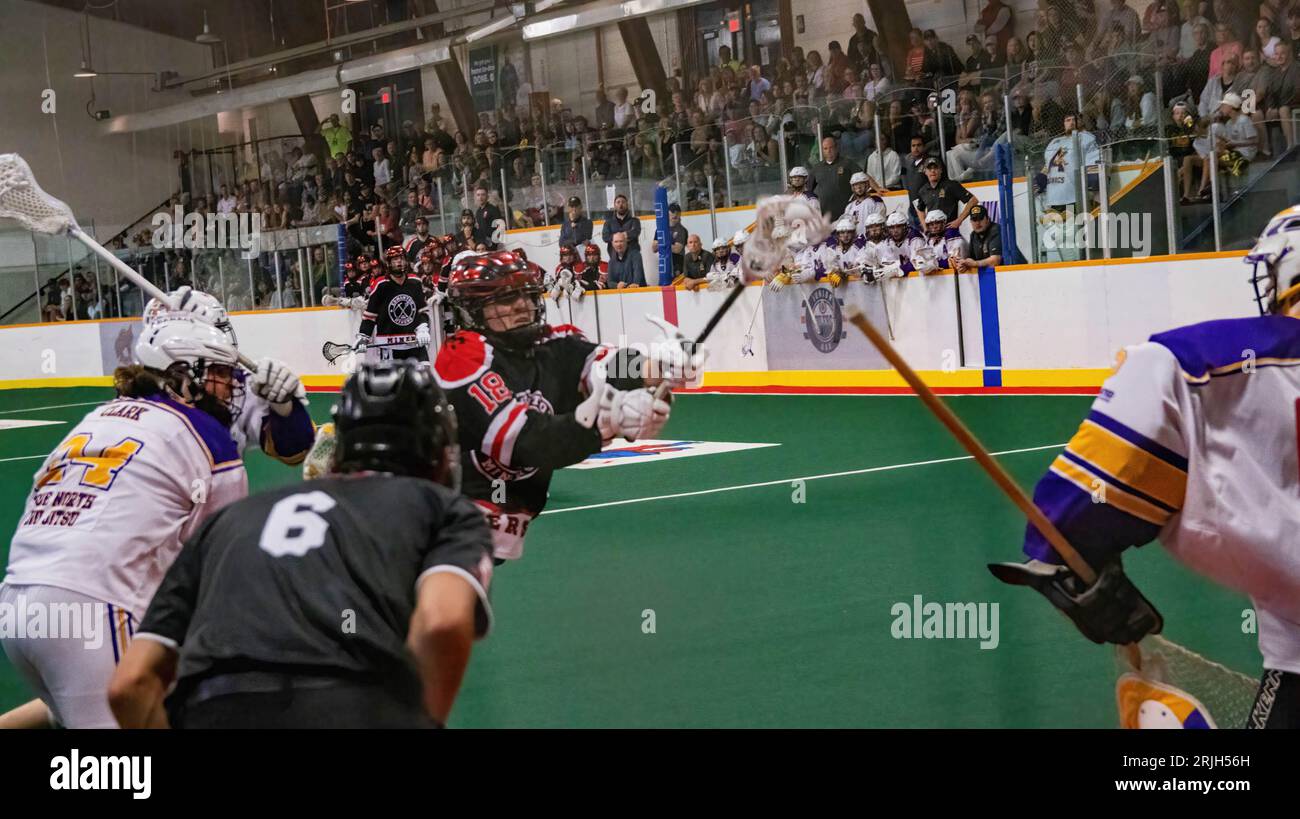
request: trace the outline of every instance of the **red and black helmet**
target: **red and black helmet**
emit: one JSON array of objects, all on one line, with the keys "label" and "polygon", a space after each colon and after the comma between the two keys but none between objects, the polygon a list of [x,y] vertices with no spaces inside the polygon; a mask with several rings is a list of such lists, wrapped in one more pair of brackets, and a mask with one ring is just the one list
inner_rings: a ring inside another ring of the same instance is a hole
[{"label": "red and black helmet", "polygon": [[565,244],[560,247],[559,254],[559,258],[561,265],[568,266],[575,264],[577,260],[575,247],[571,244]]},{"label": "red and black helmet", "polygon": [[596,262],[601,262],[601,252],[599,246],[593,243],[589,242],[584,247],[584,259],[589,262],[594,254]]},{"label": "red and black helmet", "polygon": [[385,251],[385,256],[390,274],[406,274],[408,271],[404,249],[399,245],[394,244]]},{"label": "red and black helmet", "polygon": [[[496,345],[506,348],[524,349],[529,347],[546,331],[545,314],[542,298],[544,292],[540,268],[519,258],[515,253],[506,250],[464,256],[453,264],[449,273],[447,294],[449,302],[456,311],[462,328],[481,333]],[[498,302],[510,302],[521,297],[528,299],[534,309],[531,321],[505,331],[489,329],[484,313],[485,307]]]}]

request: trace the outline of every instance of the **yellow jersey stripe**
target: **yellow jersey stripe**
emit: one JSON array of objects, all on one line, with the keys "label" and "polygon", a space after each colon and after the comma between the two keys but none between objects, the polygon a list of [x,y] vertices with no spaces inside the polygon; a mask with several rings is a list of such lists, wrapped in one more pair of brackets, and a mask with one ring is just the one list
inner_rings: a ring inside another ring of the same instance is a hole
[{"label": "yellow jersey stripe", "polygon": [[1069,452],[1122,483],[1175,509],[1181,508],[1186,493],[1187,475],[1184,471],[1109,430],[1090,420],[1085,420],[1067,446]]}]

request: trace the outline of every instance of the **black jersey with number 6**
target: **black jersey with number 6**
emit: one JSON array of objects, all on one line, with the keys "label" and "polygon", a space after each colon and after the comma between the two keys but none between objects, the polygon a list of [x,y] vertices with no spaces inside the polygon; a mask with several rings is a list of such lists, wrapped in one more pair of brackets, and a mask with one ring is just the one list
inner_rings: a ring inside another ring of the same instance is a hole
[{"label": "black jersey with number 6", "polygon": [[251,670],[285,671],[383,678],[402,674],[418,686],[418,675],[405,647],[420,580],[434,572],[451,572],[466,579],[479,595],[475,634],[485,636],[492,618],[487,593],[491,577],[490,538],[480,510],[465,497],[427,480],[389,475],[363,474],[316,480],[258,494],[229,505],[208,519],[183,547],[150,604],[136,636],[149,635],[180,650],[178,679],[181,689],[205,677]]},{"label": "black jersey with number 6", "polygon": [[375,335],[382,337],[390,336],[413,335],[419,324],[429,324],[423,287],[418,277],[407,275],[400,285],[390,278],[386,278],[379,282],[371,293],[362,317],[360,332],[367,336]]}]

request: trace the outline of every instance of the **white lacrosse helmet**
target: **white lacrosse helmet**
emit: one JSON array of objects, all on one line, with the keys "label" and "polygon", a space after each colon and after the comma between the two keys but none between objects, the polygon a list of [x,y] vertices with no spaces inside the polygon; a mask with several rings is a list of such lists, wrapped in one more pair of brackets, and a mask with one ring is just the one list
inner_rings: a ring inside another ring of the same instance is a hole
[{"label": "white lacrosse helmet", "polygon": [[907,224],[907,219],[900,211],[892,211],[885,221],[886,227],[892,227]]},{"label": "white lacrosse helmet", "polygon": [[802,166],[796,166],[791,168],[788,174],[789,178],[798,177],[808,178],[809,174],[808,170]]},{"label": "white lacrosse helmet", "polygon": [[870,227],[878,225],[885,226],[885,218],[880,213],[876,212],[867,215],[864,220],[864,227]]},{"label": "white lacrosse helmet", "polygon": [[1255,294],[1255,299],[1262,315],[1274,314],[1286,302],[1300,294],[1300,204],[1279,212],[1268,223],[1250,252],[1245,256],[1244,261],[1254,266],[1251,281]]},{"label": "white lacrosse helmet", "polygon": [[175,318],[191,318],[213,326],[222,331],[233,346],[237,346],[237,340],[226,309],[214,295],[200,291],[183,288],[168,294],[173,301],[184,299],[183,303],[176,309],[171,309],[157,298],[152,298],[146,305],[143,312],[143,323],[147,327],[158,322]]},{"label": "white lacrosse helmet", "polygon": [[742,245],[748,240],[749,236],[748,232],[743,229],[738,231],[737,231],[732,240],[732,244],[736,246]]},{"label": "white lacrosse helmet", "polygon": [[863,172],[855,172],[852,176],[850,181],[851,185],[864,184],[868,184],[868,176]]},{"label": "white lacrosse helmet", "polygon": [[472,256],[479,255],[477,252],[470,250],[465,250],[456,254],[452,261],[453,266],[457,264],[464,259]]},{"label": "white lacrosse helmet", "polygon": [[177,363],[188,364],[192,376],[196,377],[208,364],[236,365],[238,356],[236,349],[223,332],[212,325],[196,319],[179,317],[146,326],[134,348],[136,363],[155,370],[165,371]]},{"label": "white lacrosse helmet", "polygon": [[856,232],[856,225],[854,221],[848,218],[843,218],[836,224],[834,229],[836,233],[843,232]]},{"label": "white lacrosse helmet", "polygon": [[714,240],[710,248],[715,252],[722,249],[726,249],[728,246],[728,242],[723,238],[719,237]]},{"label": "white lacrosse helmet", "polygon": [[946,223],[948,220],[944,212],[937,209],[929,211],[926,215],[924,223],[928,225],[937,222],[942,222]]}]

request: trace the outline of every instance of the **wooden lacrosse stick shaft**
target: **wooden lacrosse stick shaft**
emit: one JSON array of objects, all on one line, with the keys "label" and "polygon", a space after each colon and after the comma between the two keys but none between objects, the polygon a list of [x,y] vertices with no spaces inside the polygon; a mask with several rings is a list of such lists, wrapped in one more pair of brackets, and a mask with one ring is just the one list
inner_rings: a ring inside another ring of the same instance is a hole
[{"label": "wooden lacrosse stick shaft", "polygon": [[[958,442],[976,461],[1003,492],[1021,511],[1081,581],[1090,586],[1097,581],[1097,574],[1076,550],[954,413],[931,389],[857,308],[850,308],[847,319],[858,328],[912,388],[925,406],[932,412]],[[1132,664],[1137,668],[1141,668],[1140,653],[1136,644],[1129,644],[1125,649]]]}]

